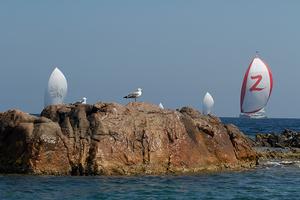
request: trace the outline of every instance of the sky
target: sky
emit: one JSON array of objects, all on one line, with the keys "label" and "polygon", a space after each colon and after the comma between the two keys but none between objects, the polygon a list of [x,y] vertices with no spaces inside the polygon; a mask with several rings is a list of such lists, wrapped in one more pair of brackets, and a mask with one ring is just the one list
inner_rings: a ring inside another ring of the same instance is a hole
[{"label": "sky", "polygon": [[245,1],[235,0],[209,0],[205,1],[195,0],[150,0],[106,0],[99,1],[93,0],[53,0],[49,1],[31,0],[1,0],[0,5],[0,112],[15,108],[32,113],[39,113],[43,108],[45,88],[52,70],[57,67],[64,73],[68,81],[68,95],[65,102],[73,102],[79,100],[84,96],[88,98],[88,103],[103,102],[116,102],[125,105],[129,101],[121,97],[139,87],[143,88],[143,95],[139,101],[156,104],[163,103],[164,107],[173,109],[188,106],[201,110],[203,97],[207,91],[211,93],[215,100],[214,114],[221,116],[238,116],[240,111],[240,90],[244,74],[256,51],[259,51],[260,56],[270,67],[273,73],[274,86],[272,95],[266,109],[269,117],[287,117],[300,118],[300,94],[299,90],[300,80],[300,28],[299,24],[300,14],[300,1],[260,0]]}]

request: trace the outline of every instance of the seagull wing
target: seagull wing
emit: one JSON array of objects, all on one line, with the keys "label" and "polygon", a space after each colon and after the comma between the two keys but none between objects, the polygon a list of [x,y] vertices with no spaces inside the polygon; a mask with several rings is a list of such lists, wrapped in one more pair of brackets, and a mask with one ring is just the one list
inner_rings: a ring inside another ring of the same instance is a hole
[{"label": "seagull wing", "polygon": [[138,92],[131,92],[133,93],[129,93],[125,98],[134,98],[138,96]]},{"label": "seagull wing", "polygon": [[130,93],[126,96],[123,98],[137,98],[141,96],[142,92],[138,90]]}]

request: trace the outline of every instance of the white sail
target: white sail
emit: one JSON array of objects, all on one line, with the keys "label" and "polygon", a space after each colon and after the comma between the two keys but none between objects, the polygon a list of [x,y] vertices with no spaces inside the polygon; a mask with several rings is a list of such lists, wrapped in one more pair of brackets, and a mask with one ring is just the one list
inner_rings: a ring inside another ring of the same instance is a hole
[{"label": "white sail", "polygon": [[270,69],[259,57],[255,57],[250,64],[245,74],[242,86],[241,91],[240,103],[241,113],[247,114],[256,113],[263,109],[266,105],[270,97],[272,91],[273,83],[272,74]]},{"label": "white sail", "polygon": [[67,93],[67,81],[63,73],[57,68],[55,68],[51,74],[49,79],[47,89],[46,87],[45,97],[44,101],[45,107],[49,105],[62,104]]},{"label": "white sail", "polygon": [[213,98],[210,93],[207,92],[204,97],[203,100],[203,113],[206,115],[210,114],[214,105],[214,101]]},{"label": "white sail", "polygon": [[162,103],[159,103],[159,107],[160,109],[164,109],[164,107]]}]

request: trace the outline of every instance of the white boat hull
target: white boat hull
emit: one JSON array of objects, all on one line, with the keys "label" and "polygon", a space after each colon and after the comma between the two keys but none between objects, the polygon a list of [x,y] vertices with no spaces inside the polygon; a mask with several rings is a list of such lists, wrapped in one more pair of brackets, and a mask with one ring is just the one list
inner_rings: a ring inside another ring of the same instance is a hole
[{"label": "white boat hull", "polygon": [[254,113],[241,113],[239,117],[241,118],[256,119],[263,119],[267,118],[267,117],[266,113],[264,109],[263,109],[259,111]]}]

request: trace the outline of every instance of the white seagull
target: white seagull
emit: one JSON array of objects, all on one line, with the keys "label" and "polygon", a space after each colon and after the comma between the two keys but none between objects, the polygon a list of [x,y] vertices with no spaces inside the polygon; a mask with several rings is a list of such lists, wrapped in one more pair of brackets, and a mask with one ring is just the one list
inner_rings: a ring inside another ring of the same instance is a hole
[{"label": "white seagull", "polygon": [[140,97],[142,94],[142,89],[140,88],[138,88],[137,91],[132,92],[127,95],[128,96],[122,97],[127,99],[128,98],[134,98],[136,103],[136,99]]},{"label": "white seagull", "polygon": [[87,104],[87,98],[85,97],[83,97],[82,100],[78,101],[74,103],[75,105],[80,104]]},{"label": "white seagull", "polygon": [[81,104],[87,104],[87,98],[85,97],[83,97],[81,101]]}]

